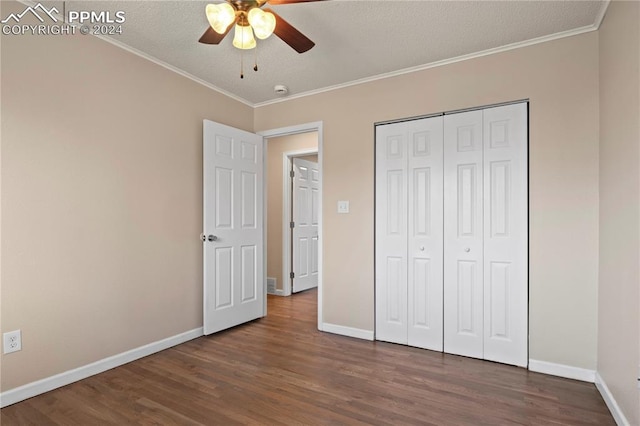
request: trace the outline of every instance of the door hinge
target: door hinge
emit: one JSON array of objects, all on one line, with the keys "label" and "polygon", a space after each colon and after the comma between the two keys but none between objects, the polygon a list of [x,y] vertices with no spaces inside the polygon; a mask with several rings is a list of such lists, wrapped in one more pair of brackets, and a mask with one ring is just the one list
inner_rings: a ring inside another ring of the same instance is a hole
[{"label": "door hinge", "polygon": [[294,279],[295,278],[295,274],[294,272],[290,272],[290,279]]},{"label": "door hinge", "polygon": [[295,226],[295,222],[291,221],[293,222],[290,222],[290,228],[294,228]]},{"label": "door hinge", "polygon": [[292,169],[290,172],[290,176],[292,179],[295,175],[295,173]]}]

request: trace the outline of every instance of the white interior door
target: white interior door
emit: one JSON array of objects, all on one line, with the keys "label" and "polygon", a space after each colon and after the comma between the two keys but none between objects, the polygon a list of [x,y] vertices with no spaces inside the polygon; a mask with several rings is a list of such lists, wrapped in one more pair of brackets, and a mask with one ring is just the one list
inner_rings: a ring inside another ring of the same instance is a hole
[{"label": "white interior door", "polygon": [[483,112],[479,110],[448,115],[444,116],[444,315],[444,352],[479,358],[483,358],[483,276]]},{"label": "white interior door", "polygon": [[527,105],[522,103],[484,110],[484,306],[484,359],[522,366],[526,366],[528,357],[528,246],[527,145]]},{"label": "white interior door", "polygon": [[408,321],[408,345],[442,351],[443,345],[443,120],[441,116],[405,122],[408,145],[408,173],[407,177],[408,197],[408,282],[407,297]]},{"label": "white interior door", "polygon": [[293,246],[293,269],[294,273],[292,291],[294,293],[318,286],[318,224],[319,212],[318,208],[320,196],[319,191],[319,184],[320,178],[318,164],[298,158],[293,158],[294,173],[293,180],[293,219],[294,225],[292,234]]},{"label": "white interior door", "polygon": [[375,209],[376,220],[375,229],[375,296],[376,314],[375,335],[377,340],[408,344],[407,311],[407,269],[408,233],[407,220],[408,216],[407,189],[407,146],[405,123],[396,123],[376,127],[376,186]]},{"label": "white interior door", "polygon": [[204,334],[210,334],[266,315],[264,306],[263,229],[263,142],[260,136],[204,119],[203,130],[203,179],[204,273]]}]

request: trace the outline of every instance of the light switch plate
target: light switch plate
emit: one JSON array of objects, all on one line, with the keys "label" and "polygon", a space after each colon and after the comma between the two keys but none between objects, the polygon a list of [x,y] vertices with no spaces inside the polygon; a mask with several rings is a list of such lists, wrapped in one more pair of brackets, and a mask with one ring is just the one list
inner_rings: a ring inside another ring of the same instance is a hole
[{"label": "light switch plate", "polygon": [[349,201],[338,201],[337,204],[337,212],[341,214],[344,214],[349,213]]}]

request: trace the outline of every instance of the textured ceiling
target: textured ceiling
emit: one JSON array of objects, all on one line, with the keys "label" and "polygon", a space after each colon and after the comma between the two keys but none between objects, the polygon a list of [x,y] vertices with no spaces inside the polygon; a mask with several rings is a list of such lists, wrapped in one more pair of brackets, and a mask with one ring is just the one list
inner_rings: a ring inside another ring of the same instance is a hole
[{"label": "textured ceiling", "polygon": [[[287,85],[291,96],[428,64],[532,39],[597,26],[607,5],[607,1],[406,1],[402,0],[354,1],[333,0],[308,3],[272,6],[275,11],[315,42],[316,47],[300,55],[275,36],[263,41],[258,40],[258,50],[242,52],[231,45],[232,32],[218,45],[204,45],[196,42],[208,26],[204,12],[207,1],[67,1],[67,10],[123,10],[127,14],[122,34],[114,37],[120,42],[196,77],[253,105],[279,98],[274,92],[274,84]],[[240,79],[241,53],[243,54],[245,79]],[[252,71],[256,52],[259,72]]]}]

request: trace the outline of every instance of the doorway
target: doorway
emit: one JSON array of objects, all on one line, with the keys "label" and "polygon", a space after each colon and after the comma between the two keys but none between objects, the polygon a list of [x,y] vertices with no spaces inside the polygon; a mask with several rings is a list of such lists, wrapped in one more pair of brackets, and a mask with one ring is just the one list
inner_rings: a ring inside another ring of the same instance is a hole
[{"label": "doorway", "polygon": [[290,175],[295,158],[305,158],[317,163],[317,188],[316,205],[317,235],[315,239],[317,258],[316,266],[317,286],[318,330],[322,325],[322,158],[322,122],[315,122],[301,125],[271,130],[257,133],[264,137],[266,178],[265,189],[267,214],[265,221],[265,230],[267,245],[266,277],[268,282],[264,292],[281,296],[288,296],[292,294],[294,278],[290,275],[293,271],[295,246],[292,241],[291,214],[293,210],[292,179]]}]

